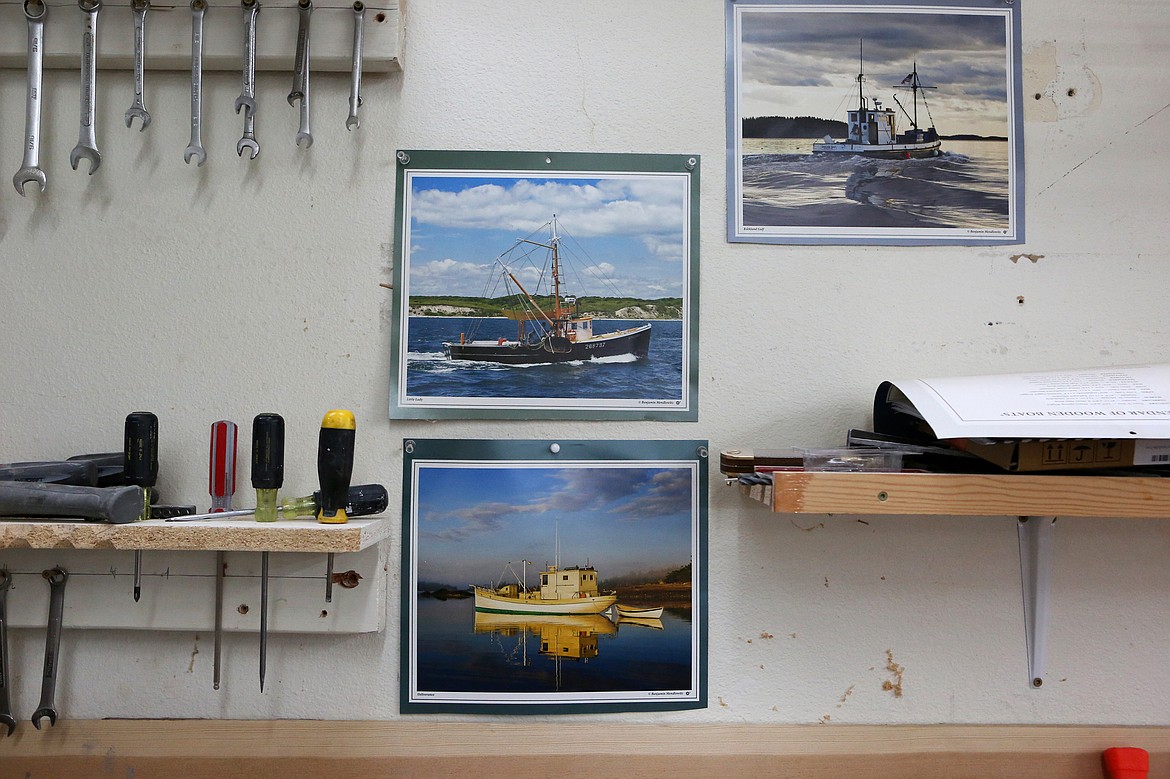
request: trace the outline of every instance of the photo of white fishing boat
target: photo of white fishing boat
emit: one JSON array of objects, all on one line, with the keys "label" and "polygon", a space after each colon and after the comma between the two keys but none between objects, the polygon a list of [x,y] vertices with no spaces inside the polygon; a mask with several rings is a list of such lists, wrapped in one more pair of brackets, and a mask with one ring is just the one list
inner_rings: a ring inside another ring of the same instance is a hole
[{"label": "photo of white fishing boat", "polygon": [[[533,705],[613,710],[693,708],[700,704],[705,663],[704,576],[705,478],[696,455],[705,448],[692,442],[580,442],[472,441],[411,439],[406,454],[403,548],[404,710],[472,711],[486,706],[523,712]],[[616,452],[630,448],[661,456],[622,460]]]}]

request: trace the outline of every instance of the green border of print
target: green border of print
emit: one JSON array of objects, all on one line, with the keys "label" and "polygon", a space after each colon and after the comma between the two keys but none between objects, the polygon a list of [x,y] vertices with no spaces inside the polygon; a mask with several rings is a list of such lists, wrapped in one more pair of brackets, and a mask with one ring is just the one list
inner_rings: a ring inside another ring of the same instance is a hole
[{"label": "green border of print", "polygon": [[[596,153],[410,150],[397,151],[393,257],[392,335],[389,386],[389,418],[394,419],[566,419],[692,421],[698,420],[699,287],[699,198],[701,161],[699,155],[654,154],[606,154]],[[401,403],[406,357],[403,347],[404,271],[406,265],[404,247],[406,200],[406,169],[439,171],[526,172],[542,175],[559,173],[612,174],[641,173],[674,173],[688,177],[687,227],[688,231],[687,282],[683,341],[687,344],[682,387],[687,396],[681,407],[651,405],[626,409],[598,409],[570,402],[559,408],[542,405],[518,405],[505,408],[490,407],[490,400],[469,398],[466,406],[454,407]]]},{"label": "green border of print", "polygon": [[[700,709],[708,707],[708,522],[709,485],[708,474],[709,445],[707,440],[523,440],[423,439],[403,439],[401,580],[400,585],[400,713],[547,714],[641,711],[667,711]],[[416,461],[461,461],[471,465],[496,461],[516,461],[546,464],[599,461],[672,463],[695,468],[697,497],[692,525],[697,556],[691,567],[699,585],[694,593],[692,623],[695,634],[697,674],[696,697],[690,700],[666,701],[533,703],[517,702],[412,702],[410,688],[413,635],[411,625],[414,606],[412,552],[416,540],[413,525],[413,474]]]}]

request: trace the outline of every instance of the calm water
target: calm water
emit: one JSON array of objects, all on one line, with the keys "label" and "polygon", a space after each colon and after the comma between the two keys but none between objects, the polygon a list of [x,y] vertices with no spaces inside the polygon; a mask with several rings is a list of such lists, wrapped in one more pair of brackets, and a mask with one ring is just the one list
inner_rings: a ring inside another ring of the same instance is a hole
[{"label": "calm water", "polygon": [[[628,399],[638,400],[659,399],[677,400],[683,397],[683,329],[681,321],[653,319],[649,353],[647,359],[617,358],[546,365],[521,366],[446,360],[441,346],[444,341],[458,341],[461,332],[477,339],[516,338],[516,323],[507,319],[480,319],[453,317],[410,317],[408,325],[406,395],[413,397]],[[599,334],[645,324],[642,320],[598,320],[594,321],[594,332]]]},{"label": "calm water", "polygon": [[666,610],[662,618],[641,624],[594,615],[581,616],[495,615],[475,612],[473,599],[443,601],[421,596],[417,603],[417,675],[419,691],[499,693],[520,693],[691,690],[691,625],[689,609]]},{"label": "calm water", "polygon": [[939,227],[981,229],[1009,229],[1009,143],[993,141],[943,141],[941,157],[910,160],[882,160],[835,154],[811,154],[812,139],[750,139],[743,139],[742,176],[743,225],[747,226],[876,227]]}]

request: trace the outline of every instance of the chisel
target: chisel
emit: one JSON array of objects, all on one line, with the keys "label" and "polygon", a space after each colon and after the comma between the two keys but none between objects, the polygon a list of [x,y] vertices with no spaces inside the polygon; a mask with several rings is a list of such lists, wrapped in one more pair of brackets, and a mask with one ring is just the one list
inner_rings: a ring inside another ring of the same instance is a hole
[{"label": "chisel", "polygon": [[[212,499],[210,511],[214,514],[230,511],[236,483],[236,461],[238,438],[238,428],[233,422],[222,420],[212,423],[209,450],[209,493]],[[220,684],[222,632],[222,614],[224,579],[224,552],[217,549],[215,561],[215,603],[213,657],[213,688],[219,690]]]},{"label": "chisel", "polygon": [[[347,410],[331,410],[324,416],[319,437],[318,462],[318,473],[320,485],[319,509],[317,515],[318,522],[329,524],[343,524],[349,520],[345,508],[353,466],[356,431],[356,421],[353,413]],[[331,603],[334,553],[330,552],[327,556],[325,601]]]},{"label": "chisel", "polygon": [[[126,484],[142,487],[143,499],[138,518],[145,520],[151,517],[151,493],[158,477],[158,418],[151,412],[133,412],[126,417],[125,424],[124,468]],[[141,550],[135,550],[134,599],[138,603],[141,593]]]},{"label": "chisel", "polygon": [[[277,492],[283,484],[284,446],[285,431],[283,418],[276,414],[258,414],[253,421],[251,481],[256,493],[257,508],[255,512],[257,521],[275,521]],[[259,673],[260,691],[264,690],[266,669],[267,621],[269,562],[269,551],[262,551]]]}]

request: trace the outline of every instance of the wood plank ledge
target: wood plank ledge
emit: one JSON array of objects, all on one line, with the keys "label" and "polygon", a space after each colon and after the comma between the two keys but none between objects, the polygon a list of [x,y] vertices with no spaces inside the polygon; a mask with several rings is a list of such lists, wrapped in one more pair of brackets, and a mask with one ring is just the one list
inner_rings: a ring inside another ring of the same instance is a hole
[{"label": "wood plank ledge", "polygon": [[930,778],[1008,776],[1036,779],[1101,779],[1100,752],[1111,746],[1137,746],[1151,752],[1151,777],[1170,773],[1170,727],[986,725],[752,725],[696,724],[650,725],[565,719],[556,723],[483,721],[381,721],[63,720],[41,732],[24,723],[2,743],[4,776],[154,777],[284,779],[290,776],[344,776],[348,779],[379,776],[446,777],[455,775],[514,776],[519,765],[525,774],[561,771],[572,760],[587,759],[590,772],[600,776],[782,776],[816,779]]}]

